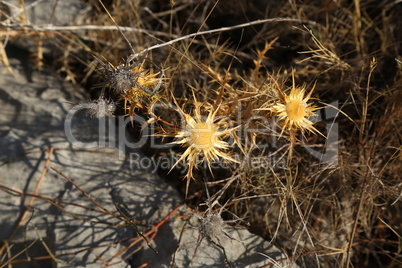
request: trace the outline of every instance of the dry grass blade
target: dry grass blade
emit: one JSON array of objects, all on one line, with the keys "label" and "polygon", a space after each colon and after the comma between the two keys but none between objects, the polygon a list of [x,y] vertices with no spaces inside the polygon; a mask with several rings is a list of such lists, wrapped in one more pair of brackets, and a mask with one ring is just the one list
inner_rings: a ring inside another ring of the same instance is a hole
[{"label": "dry grass blade", "polygon": [[305,26],[305,28],[311,36],[314,43],[317,48],[318,49],[312,49],[309,51],[305,51],[300,53],[307,54],[308,54],[312,53],[313,55],[307,58],[300,61],[299,63],[313,59],[317,60],[317,62],[326,64],[327,65],[331,67],[325,71],[328,71],[333,68],[337,68],[343,70],[347,70],[351,68],[351,66],[347,63],[340,59],[338,55],[334,52],[323,45],[318,38],[314,35],[313,31],[309,29]]},{"label": "dry grass blade", "polygon": [[249,27],[256,25],[268,23],[284,22],[305,23],[316,25],[316,22],[307,20],[303,20],[291,18],[273,18],[269,19],[264,19],[250,22],[242,24],[210,30],[206,31],[202,31],[187,35],[177,38],[167,42],[151,46],[137,53],[130,56],[131,59],[134,59],[152,50],[163,47],[168,46],[180,41],[204,35],[208,35],[214,33],[221,33],[227,31],[231,31],[242,28]]}]

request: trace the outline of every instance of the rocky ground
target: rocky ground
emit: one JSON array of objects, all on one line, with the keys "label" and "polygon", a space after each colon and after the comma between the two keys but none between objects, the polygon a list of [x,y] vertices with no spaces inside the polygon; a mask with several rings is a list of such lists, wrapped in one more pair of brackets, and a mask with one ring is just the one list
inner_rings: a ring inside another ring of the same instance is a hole
[{"label": "rocky ground", "polygon": [[[71,143],[70,133],[78,141],[86,144],[103,140],[98,132],[100,121],[78,112],[70,121],[66,119],[76,104],[90,98],[85,89],[66,82],[48,66],[43,66],[42,70],[35,69],[33,62],[28,58],[29,48],[27,44],[8,45],[7,52],[12,72],[0,66],[0,145],[0,230],[2,265],[10,261],[14,267],[100,267],[109,265],[115,267],[139,267],[146,264],[150,267],[185,267],[228,267],[227,259],[233,267],[259,267],[285,257],[280,250],[247,230],[224,225],[224,232],[219,237],[220,247],[204,238],[199,244],[200,219],[187,209],[177,191],[149,169],[139,169],[127,156],[136,155],[136,161],[140,161],[141,152],[124,150],[119,144],[118,135],[108,137],[104,145],[81,148]],[[53,19],[56,24],[65,25],[73,20],[83,6],[78,1],[60,2]],[[43,1],[29,11],[32,20],[46,22],[54,1]],[[134,226],[127,223],[117,210],[116,204],[127,209],[126,216],[139,222]],[[152,242],[148,247],[136,231],[155,233],[146,237]],[[106,120],[109,125],[124,134],[124,126],[115,126],[115,120]],[[72,180],[75,185],[68,181],[63,175]]]},{"label": "rocky ground", "polygon": [[229,0],[130,1],[126,0],[0,0],[0,267],[323,267],[401,267],[402,171],[402,112],[401,1],[389,0],[295,0],[291,1]]},{"label": "rocky ground", "polygon": [[[49,70],[35,71],[25,59],[10,58],[14,74],[10,74],[2,67],[0,94],[2,112],[0,118],[1,148],[0,155],[1,191],[0,220],[2,241],[7,241],[24,212],[29,211],[11,242],[11,256],[36,241],[28,251],[30,257],[50,256],[41,241],[43,241],[58,261],[57,266],[52,259],[22,263],[13,267],[78,267],[97,267],[117,254],[113,261],[115,267],[137,267],[148,262],[150,267],[170,267],[174,253],[176,267],[227,267],[222,249],[203,239],[194,256],[197,244],[200,221],[184,205],[157,230],[151,246],[158,250],[157,254],[145,245],[132,256],[126,246],[138,236],[134,226],[112,226],[125,223],[120,219],[104,213],[79,190],[54,170],[60,171],[107,210],[117,214],[114,203],[125,204],[132,218],[150,225],[140,229],[145,232],[149,230],[183,202],[177,191],[150,170],[137,170],[117,148],[76,148],[66,137],[65,128],[66,116],[76,102],[88,98],[84,89],[65,82],[55,73]],[[247,230],[227,226],[223,227],[230,237],[221,236],[221,243],[234,267],[259,267],[270,262],[269,258],[277,259],[284,257],[280,250]],[[72,132],[76,141],[99,142],[98,128],[99,121],[79,113],[71,120]],[[28,206],[35,192],[41,196]],[[136,154],[137,162],[142,153],[138,151],[129,151]],[[180,218],[183,214],[193,218],[187,223],[188,217]],[[23,253],[19,258],[27,259]],[[54,149],[53,154],[49,153],[50,148]],[[51,160],[46,167],[47,158]],[[108,139],[107,144],[114,142]]]}]

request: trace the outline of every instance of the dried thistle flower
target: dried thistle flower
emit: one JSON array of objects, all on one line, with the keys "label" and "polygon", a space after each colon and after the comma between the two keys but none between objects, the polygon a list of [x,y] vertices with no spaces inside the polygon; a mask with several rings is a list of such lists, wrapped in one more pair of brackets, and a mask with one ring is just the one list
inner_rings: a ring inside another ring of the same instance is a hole
[{"label": "dried thistle flower", "polygon": [[[130,116],[134,114],[134,108],[143,108],[142,103],[152,97],[161,86],[164,73],[162,69],[151,61],[145,58],[140,63],[127,60],[127,62],[116,67],[109,62],[105,63],[99,59],[95,57],[102,65],[103,73],[106,80],[106,85],[113,89],[124,101],[124,108]],[[152,68],[146,69],[144,66],[146,61],[152,64]],[[159,71],[156,72],[153,71],[153,67]]]},{"label": "dried thistle flower", "polygon": [[[225,152],[230,147],[228,143],[222,139],[222,138],[231,134],[236,128],[227,128],[227,123],[222,120],[216,120],[217,109],[210,111],[206,119],[201,116],[201,109],[202,103],[195,101],[194,117],[186,113],[180,108],[177,109],[184,119],[184,128],[177,132],[175,136],[178,140],[172,143],[188,146],[177,162],[173,165],[172,170],[180,161],[185,160],[188,166],[188,171],[184,178],[193,179],[193,168],[200,162],[206,161],[209,169],[212,161],[216,161],[220,158],[227,161],[238,162],[231,157],[229,153]],[[186,192],[188,190],[188,180]]]},{"label": "dried thistle flower", "polygon": [[[148,100],[160,86],[161,82],[160,72],[155,73],[151,70],[146,70],[141,66],[135,66],[131,71],[137,74],[142,74],[135,77],[134,82],[130,89],[126,90],[121,96],[124,100],[124,107],[127,112],[130,116],[134,114],[134,108],[143,108],[142,104],[141,104],[144,100]],[[152,93],[149,95],[150,89],[152,89]]]},{"label": "dried thistle flower", "polygon": [[[133,87],[141,88],[142,86],[137,81],[142,75],[141,71],[144,71],[140,68],[141,64],[136,63],[128,62],[121,64],[116,67],[110,62],[103,62],[100,58],[94,57],[102,66],[102,73],[106,81],[104,84],[112,88],[119,94],[125,93]],[[142,90],[147,91],[150,95],[153,92],[146,88],[142,88]]]},{"label": "dried thistle flower", "polygon": [[281,132],[281,136],[285,129],[292,130],[298,129],[302,131],[302,133],[306,130],[317,133],[320,132],[313,126],[313,122],[308,118],[315,115],[314,111],[318,109],[318,108],[308,103],[311,95],[311,91],[306,97],[305,94],[305,89],[298,87],[293,87],[288,95],[283,94],[283,102],[279,102],[273,105],[269,110],[271,111],[282,120],[284,119],[283,127]]},{"label": "dried thistle flower", "polygon": [[116,110],[116,106],[112,100],[107,100],[102,97],[100,97],[100,98],[87,103],[81,104],[87,111],[88,114],[93,118],[100,118],[108,116],[113,116],[114,111]]},{"label": "dried thistle flower", "polygon": [[216,239],[222,236],[225,232],[223,228],[224,224],[224,221],[221,216],[220,213],[214,213],[208,212],[205,217],[201,217],[201,224],[199,228],[202,237],[207,237],[210,239]]},{"label": "dried thistle flower", "polygon": [[218,192],[211,197],[209,195],[208,188],[206,188],[208,198],[206,201],[207,209],[203,215],[196,213],[193,214],[200,220],[199,233],[195,250],[194,251],[193,258],[194,258],[200,245],[204,238],[207,238],[209,242],[221,249],[225,258],[226,263],[231,267],[233,267],[230,262],[227,254],[226,250],[221,243],[221,239],[224,235],[230,239],[234,239],[240,242],[239,240],[231,236],[224,228],[227,223],[233,223],[242,220],[238,218],[233,220],[225,221],[222,219],[221,215],[227,203],[223,206],[216,212],[213,211],[213,207],[218,204],[218,200],[222,193]]},{"label": "dried thistle flower", "polygon": [[[214,196],[210,197],[207,188],[207,194],[208,198],[205,203],[207,209],[203,216],[196,213],[194,214],[200,221],[199,232],[200,230],[201,240],[206,237],[215,242],[224,235],[230,239],[234,239],[224,230],[224,226],[228,223],[234,223],[242,219],[239,218],[235,219],[226,221],[224,221],[221,215],[224,210],[227,203],[225,205],[221,206],[219,204],[218,199],[222,194],[218,191]],[[217,204],[221,207],[215,213],[214,208]]]}]

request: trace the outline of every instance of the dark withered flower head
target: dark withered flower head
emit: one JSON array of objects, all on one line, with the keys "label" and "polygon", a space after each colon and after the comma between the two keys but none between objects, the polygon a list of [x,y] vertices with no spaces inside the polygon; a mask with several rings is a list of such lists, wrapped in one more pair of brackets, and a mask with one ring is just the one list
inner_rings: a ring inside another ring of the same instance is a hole
[{"label": "dark withered flower head", "polygon": [[107,79],[108,83],[112,88],[116,90],[117,93],[125,93],[132,88],[137,86],[136,80],[140,75],[140,73],[134,73],[133,70],[134,66],[122,64],[118,66],[114,69],[109,70],[107,74]]},{"label": "dark withered flower head", "polygon": [[205,217],[201,218],[201,223],[199,229],[202,237],[207,237],[211,239],[215,239],[221,237],[224,232],[225,232],[223,228],[224,226],[224,221],[219,213],[214,213],[208,212]]},{"label": "dark withered flower head", "polygon": [[[146,59],[139,60],[138,62],[132,61],[127,60],[126,63],[119,65],[116,67],[108,62],[106,63],[99,59],[100,58],[95,57],[102,66],[101,71],[106,81],[105,85],[109,86],[113,89],[119,94],[124,94],[128,93],[131,89],[141,90],[147,93],[152,95],[157,88],[159,87],[160,81],[163,75],[163,72],[157,65]],[[146,69],[144,69],[143,64],[146,60],[151,63],[153,67],[159,70],[159,72],[155,73]]]}]

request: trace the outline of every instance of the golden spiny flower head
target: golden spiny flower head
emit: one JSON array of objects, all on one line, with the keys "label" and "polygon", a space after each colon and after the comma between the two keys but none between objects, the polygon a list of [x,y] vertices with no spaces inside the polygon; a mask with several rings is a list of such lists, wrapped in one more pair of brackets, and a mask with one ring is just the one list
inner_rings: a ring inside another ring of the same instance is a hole
[{"label": "golden spiny flower head", "polygon": [[312,125],[314,124],[309,118],[315,115],[314,111],[318,109],[317,107],[313,106],[308,102],[311,96],[311,92],[305,97],[305,89],[303,88],[293,86],[289,94],[290,95],[283,94],[283,100],[274,104],[271,108],[267,108],[277,116],[278,116],[280,120],[284,120],[283,127],[281,132],[281,136],[285,129],[291,131],[299,129],[302,133],[306,130],[317,133],[320,132]]},{"label": "golden spiny flower head", "polygon": [[193,168],[205,160],[210,168],[211,161],[223,160],[237,162],[226,151],[231,146],[223,138],[231,134],[237,127],[228,128],[228,123],[223,120],[216,120],[216,114],[219,108],[219,107],[214,110],[212,108],[211,110],[206,118],[203,118],[201,114],[201,109],[202,103],[195,101],[194,115],[192,116],[186,113],[179,107],[178,110],[183,119],[183,127],[180,131],[176,132],[175,138],[178,139],[172,143],[187,146],[187,148],[178,161],[173,165],[172,170],[180,161],[185,160],[188,166],[188,170],[185,178],[189,179],[193,179]]}]

